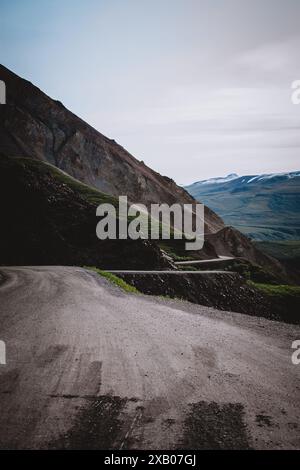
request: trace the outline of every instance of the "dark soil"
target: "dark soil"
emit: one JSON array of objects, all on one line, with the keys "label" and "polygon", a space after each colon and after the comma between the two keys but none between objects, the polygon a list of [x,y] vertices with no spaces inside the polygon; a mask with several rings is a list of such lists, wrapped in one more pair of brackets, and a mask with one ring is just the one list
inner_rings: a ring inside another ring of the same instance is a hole
[{"label": "dark soil", "polygon": [[251,449],[246,426],[244,423],[244,410],[242,405],[238,403],[232,403],[218,404],[214,402],[208,402],[202,401],[191,405],[190,413],[185,422],[185,432],[183,440],[178,446],[179,448],[190,449],[222,450],[239,449]]}]

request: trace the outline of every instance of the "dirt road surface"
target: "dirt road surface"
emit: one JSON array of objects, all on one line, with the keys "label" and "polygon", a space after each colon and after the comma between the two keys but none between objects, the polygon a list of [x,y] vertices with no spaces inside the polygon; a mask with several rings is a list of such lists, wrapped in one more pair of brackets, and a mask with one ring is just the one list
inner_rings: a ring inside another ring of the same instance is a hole
[{"label": "dirt road surface", "polygon": [[96,274],[80,268],[66,267],[15,267],[0,269],[0,339],[6,342],[6,365],[0,365],[0,448],[63,449],[171,449],[196,448],[200,449],[255,448],[263,449],[300,448],[300,367],[292,364],[292,342],[300,337],[299,327],[235,313],[225,312],[184,302],[126,293]]}]

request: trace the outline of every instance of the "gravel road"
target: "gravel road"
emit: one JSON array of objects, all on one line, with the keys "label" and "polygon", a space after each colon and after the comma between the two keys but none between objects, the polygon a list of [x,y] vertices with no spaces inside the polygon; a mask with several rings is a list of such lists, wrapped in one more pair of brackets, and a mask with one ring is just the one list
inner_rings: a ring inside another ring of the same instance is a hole
[{"label": "gravel road", "polygon": [[76,267],[15,267],[0,269],[0,339],[6,342],[7,365],[0,365],[0,448],[119,449],[165,449],[196,448],[200,449],[255,448],[265,449],[300,448],[300,367],[292,364],[292,342],[300,337],[300,327],[236,313],[225,312],[185,302],[126,293],[94,273]]}]

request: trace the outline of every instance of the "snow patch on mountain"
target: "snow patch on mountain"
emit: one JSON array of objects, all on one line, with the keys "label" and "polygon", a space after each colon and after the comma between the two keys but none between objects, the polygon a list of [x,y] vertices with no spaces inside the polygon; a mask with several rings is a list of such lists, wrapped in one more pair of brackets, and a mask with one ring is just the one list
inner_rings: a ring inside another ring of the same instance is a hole
[{"label": "snow patch on mountain", "polygon": [[295,178],[300,176],[300,171],[291,172],[275,173],[270,174],[248,175],[240,176],[235,173],[230,174],[224,177],[219,177],[202,180],[194,183],[187,187],[217,184],[229,182],[234,180],[241,179],[238,183],[243,183],[248,184],[256,182],[268,180],[276,178],[289,179]]},{"label": "snow patch on mountain", "polygon": [[195,183],[193,184],[209,184],[222,183],[234,180],[235,179],[239,178],[239,175],[233,173],[223,177],[219,177],[211,178],[206,180],[202,180]]},{"label": "snow patch on mountain", "polygon": [[267,174],[257,175],[251,178],[247,181],[247,184],[256,181],[261,181],[268,180],[276,178],[282,178],[291,179],[300,176],[300,172],[298,170],[297,172],[281,173]]}]

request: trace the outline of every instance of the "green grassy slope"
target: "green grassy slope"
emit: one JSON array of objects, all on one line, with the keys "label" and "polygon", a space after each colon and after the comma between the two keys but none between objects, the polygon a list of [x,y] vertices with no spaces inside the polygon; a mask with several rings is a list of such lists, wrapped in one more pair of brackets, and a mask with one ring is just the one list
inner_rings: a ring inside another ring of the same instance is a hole
[{"label": "green grassy slope", "polygon": [[101,203],[110,203],[118,209],[118,200],[110,196],[79,182],[51,165],[40,161],[27,158],[11,158],[1,155],[0,160],[0,214],[1,219],[0,264],[5,265],[63,264],[68,265],[92,265],[103,268],[141,268],[148,269],[163,266],[167,263],[163,258],[158,247],[149,241],[143,240],[99,240],[96,236],[96,226],[100,219],[96,215],[96,207]]}]

